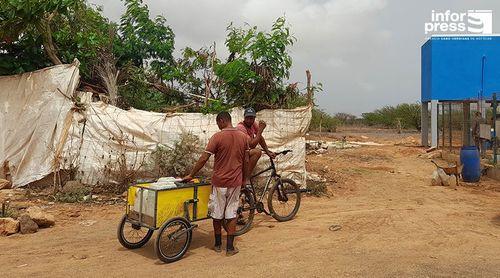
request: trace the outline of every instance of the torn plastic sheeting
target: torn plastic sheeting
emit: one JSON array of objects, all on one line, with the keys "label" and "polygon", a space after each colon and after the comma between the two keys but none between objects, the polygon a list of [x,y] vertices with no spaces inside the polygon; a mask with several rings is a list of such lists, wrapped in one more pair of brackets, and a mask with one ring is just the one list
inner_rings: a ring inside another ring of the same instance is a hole
[{"label": "torn plastic sheeting", "polygon": [[17,75],[0,77],[0,98],[2,102],[0,106],[0,121],[2,129],[0,137],[0,162],[8,161],[14,187],[19,187],[40,179],[52,172],[52,168],[55,149],[60,139],[64,118],[73,106],[71,98],[79,79],[78,60],[72,64],[55,66],[32,72]]},{"label": "torn plastic sheeting", "polygon": [[[102,102],[93,102],[86,110],[86,123],[82,141],[79,135],[83,129],[82,123],[69,138],[73,140],[83,142],[80,153],[79,173],[81,173],[82,182],[92,184],[99,182],[104,182],[105,176],[103,170],[114,157],[124,154],[129,167],[136,167],[137,159],[146,160],[150,153],[156,149],[159,144],[172,148],[174,143],[182,133],[189,132],[199,137],[202,148],[207,144],[208,140],[218,129],[215,120],[215,115],[206,115],[199,113],[180,113],[168,114],[151,112],[134,109],[126,111]],[[258,112],[257,120],[265,120],[268,124],[264,133],[268,145],[271,150],[277,150],[292,149],[292,153],[278,159],[278,170],[283,172],[283,176],[295,179],[300,184],[305,184],[305,140],[303,136],[308,127],[311,116],[311,110],[308,106],[294,109],[281,110],[265,110]],[[234,108],[231,112],[234,126],[243,118],[243,108]],[[265,154],[259,162],[258,167],[262,168],[269,162]],[[142,169],[146,169],[148,164]]]}]

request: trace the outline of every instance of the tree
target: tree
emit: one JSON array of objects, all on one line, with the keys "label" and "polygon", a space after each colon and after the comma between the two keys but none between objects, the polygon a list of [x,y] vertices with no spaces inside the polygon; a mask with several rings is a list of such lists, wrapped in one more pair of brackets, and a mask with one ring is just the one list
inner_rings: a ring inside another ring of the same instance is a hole
[{"label": "tree", "polygon": [[108,94],[111,103],[125,108],[132,107],[148,110],[161,111],[173,107],[208,112],[218,111],[231,106],[254,106],[258,108],[292,107],[308,103],[296,83],[286,84],[292,63],[289,51],[295,40],[284,18],[277,18],[269,32],[259,31],[257,27],[237,28],[229,24],[226,45],[231,55],[225,62],[216,58],[214,46],[197,50],[187,47],[181,51],[182,55],[178,59],[173,58],[175,34],[162,15],[151,19],[148,8],[141,0],[124,0],[126,9],[118,24],[111,22],[103,16],[100,8],[90,5],[84,0],[3,0],[0,10],[0,75],[20,73],[62,63],[70,63],[76,58],[80,61],[81,89]]},{"label": "tree", "polygon": [[282,107],[291,99],[300,96],[296,86],[287,86],[284,82],[288,79],[292,61],[289,52],[289,47],[293,45],[295,39],[291,34],[284,17],[280,17],[273,24],[270,32],[258,31],[256,26],[245,29],[234,27],[232,23],[227,27],[228,35],[225,44],[231,54],[226,62],[215,65],[215,73],[218,79],[218,88],[223,92],[227,102],[233,105]]},{"label": "tree", "polygon": [[[11,70],[14,72],[23,72],[25,67],[29,70],[33,68],[28,64],[35,63],[41,66],[47,65],[48,60],[36,58],[40,53],[44,51],[47,59],[54,64],[61,64],[61,60],[58,58],[56,49],[52,36],[51,23],[55,16],[68,13],[68,8],[75,1],[67,0],[29,0],[25,1],[17,0],[2,1],[0,8],[0,34],[2,55],[2,73]],[[43,47],[33,48],[35,44],[43,45]],[[16,63],[14,57],[23,59]],[[14,62],[10,67],[9,62]],[[30,63],[24,63],[27,59]],[[30,58],[35,58],[34,60],[30,60]]]},{"label": "tree", "polygon": [[0,35],[1,39],[0,48],[2,55],[0,61],[0,73],[5,74],[18,73],[48,66],[52,64],[71,63],[75,57],[81,61],[80,70],[84,79],[92,79],[93,67],[102,44],[109,44],[109,30],[112,26],[107,19],[101,16],[100,11],[92,8],[82,0],[8,0],[1,3],[0,10]]},{"label": "tree", "polygon": [[338,119],[340,123],[345,124],[347,124],[352,125],[355,121],[357,117],[354,115],[347,113],[340,112],[335,114],[334,117]]}]

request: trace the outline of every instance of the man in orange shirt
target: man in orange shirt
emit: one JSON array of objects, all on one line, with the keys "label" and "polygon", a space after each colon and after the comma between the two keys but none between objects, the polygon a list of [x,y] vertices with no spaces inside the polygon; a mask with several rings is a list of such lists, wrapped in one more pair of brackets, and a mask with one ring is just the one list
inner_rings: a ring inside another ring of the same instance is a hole
[{"label": "man in orange shirt", "polygon": [[212,191],[209,202],[209,211],[210,215],[213,219],[213,224],[215,239],[214,251],[222,252],[221,232],[222,222],[225,219],[228,223],[226,255],[230,256],[240,252],[234,246],[234,235],[236,228],[236,220],[239,201],[240,190],[244,180],[244,168],[248,162],[249,140],[248,136],[232,126],[230,113],[226,112],[221,112],[216,116],[216,121],[220,131],[214,134],[209,141],[208,145],[189,175],[183,178],[184,181],[191,180],[196,174],[205,164],[211,155],[215,155],[212,179]]},{"label": "man in orange shirt", "polygon": [[248,169],[250,176],[253,171],[257,163],[261,156],[262,152],[260,149],[256,149],[256,145],[260,144],[265,153],[272,158],[276,158],[276,154],[268,149],[267,143],[262,135],[262,133],[266,126],[266,122],[260,120],[258,125],[255,121],[256,111],[250,107],[245,109],[244,114],[244,121],[238,123],[237,128],[246,134],[250,137],[250,141],[249,164]]}]

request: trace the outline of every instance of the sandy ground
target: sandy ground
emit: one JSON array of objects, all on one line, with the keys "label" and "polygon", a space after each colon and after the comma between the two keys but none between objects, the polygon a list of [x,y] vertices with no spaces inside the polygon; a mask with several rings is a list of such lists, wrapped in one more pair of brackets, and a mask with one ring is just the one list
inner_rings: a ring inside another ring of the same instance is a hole
[{"label": "sandy ground", "polygon": [[[2,277],[50,276],[95,277],[136,277],[140,275],[148,277],[219,277],[232,275],[244,277],[462,277],[500,277],[500,182],[484,179],[478,186],[462,185],[456,189],[430,186],[430,176],[434,167],[428,160],[417,156],[423,152],[421,148],[391,145],[340,150],[329,150],[327,154],[307,156],[308,169],[323,175],[328,180],[330,197],[305,197],[297,217],[293,221],[278,223],[268,216],[258,215],[251,231],[236,240],[241,253],[227,258],[210,250],[212,243],[211,225],[209,221],[199,222],[200,226],[194,233],[191,247],[183,259],[173,264],[164,264],[155,257],[153,240],[139,250],[127,250],[117,242],[116,227],[124,209],[123,204],[109,205],[88,205],[54,204],[46,208],[57,217],[57,225],[30,235],[16,235],[0,238],[0,261],[2,265]],[[395,142],[406,137],[401,135],[372,136],[366,132],[367,141]],[[343,227],[338,231],[330,231],[329,227],[334,224]]]}]

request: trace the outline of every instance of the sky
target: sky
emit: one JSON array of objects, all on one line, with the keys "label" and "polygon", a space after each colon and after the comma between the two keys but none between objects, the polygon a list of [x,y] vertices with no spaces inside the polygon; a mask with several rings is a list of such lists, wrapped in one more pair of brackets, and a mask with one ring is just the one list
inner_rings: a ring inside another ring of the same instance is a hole
[{"label": "sky", "polygon": [[[150,10],[151,16],[163,15],[176,35],[175,42],[176,52],[187,46],[198,48],[216,43],[218,58],[228,57],[224,44],[227,25],[232,21],[236,26],[255,25],[262,30],[269,30],[276,17],[285,16],[297,41],[291,49],[292,63],[290,82],[299,82],[301,88],[305,87],[306,80],[305,69],[311,70],[313,82],[323,83],[323,92],[316,93],[316,104],[325,111],[332,114],[342,112],[358,115],[388,105],[395,105],[405,102],[416,102],[420,100],[420,48],[431,34],[425,34],[424,25],[431,20],[431,10],[440,11],[465,12],[470,9],[479,10],[493,10],[493,33],[500,32],[500,1],[496,0],[424,0],[418,1],[400,0],[144,0]],[[102,6],[104,15],[116,23],[124,10],[123,2],[116,0],[90,0],[90,3]]]}]

